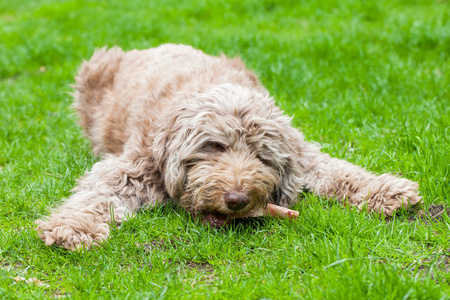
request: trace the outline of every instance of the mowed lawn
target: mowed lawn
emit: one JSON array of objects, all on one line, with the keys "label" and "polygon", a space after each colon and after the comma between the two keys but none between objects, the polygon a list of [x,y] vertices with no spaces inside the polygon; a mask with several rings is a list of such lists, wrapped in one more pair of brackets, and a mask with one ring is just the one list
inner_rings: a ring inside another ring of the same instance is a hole
[{"label": "mowed lawn", "polygon": [[[429,216],[428,209],[450,206],[450,100],[449,96],[450,4],[447,0],[363,1],[275,1],[271,0],[233,1],[169,1],[5,0],[0,2],[0,299],[67,297],[77,299],[101,298],[130,299],[150,298],[239,299],[271,298],[276,299],[450,299],[450,217],[442,210]],[[305,193],[296,208],[301,215],[296,222],[273,219],[253,220],[227,230],[215,230],[205,227],[174,205],[146,211],[112,232],[112,238],[93,251],[69,252],[56,247],[47,247],[36,236],[34,221],[48,212],[70,194],[76,180],[99,159],[93,156],[88,141],[83,138],[71,105],[70,87],[80,63],[98,47],[118,45],[126,50],[148,48],[167,42],[189,44],[213,55],[240,56],[258,76],[287,114],[293,116],[293,125],[303,131],[307,139],[321,144],[324,151],[378,173],[391,172],[418,182],[424,202],[421,213],[402,212],[389,220],[341,206],[332,200]]]}]

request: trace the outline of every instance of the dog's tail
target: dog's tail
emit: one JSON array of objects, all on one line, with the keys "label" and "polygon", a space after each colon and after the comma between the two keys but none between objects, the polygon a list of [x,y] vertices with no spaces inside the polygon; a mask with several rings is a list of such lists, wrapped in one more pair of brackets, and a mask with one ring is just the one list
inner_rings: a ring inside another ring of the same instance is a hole
[{"label": "dog's tail", "polygon": [[115,47],[108,49],[104,47],[95,51],[95,52],[89,61],[84,61],[81,66],[77,76],[76,77],[76,83],[73,87],[75,88],[76,100],[82,104],[88,104],[86,105],[94,104],[98,105],[101,101],[101,95],[103,90],[106,89],[111,88],[114,82],[115,75],[120,66],[124,56],[124,52],[119,47]]}]

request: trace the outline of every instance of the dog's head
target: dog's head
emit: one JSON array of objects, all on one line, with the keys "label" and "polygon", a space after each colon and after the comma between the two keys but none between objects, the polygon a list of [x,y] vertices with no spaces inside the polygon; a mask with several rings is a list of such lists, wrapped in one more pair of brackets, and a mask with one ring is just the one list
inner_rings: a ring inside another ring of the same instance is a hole
[{"label": "dog's head", "polygon": [[153,150],[154,159],[159,166],[168,194],[187,210],[195,214],[201,214],[210,224],[220,226],[237,216],[244,216],[253,210],[264,206],[269,202],[280,204],[287,204],[294,200],[300,185],[298,165],[300,161],[299,145],[304,141],[302,135],[290,126],[290,119],[282,114],[268,94],[263,91],[253,91],[235,85],[225,84],[198,95],[193,99],[177,104],[164,119],[165,123],[154,137]]}]

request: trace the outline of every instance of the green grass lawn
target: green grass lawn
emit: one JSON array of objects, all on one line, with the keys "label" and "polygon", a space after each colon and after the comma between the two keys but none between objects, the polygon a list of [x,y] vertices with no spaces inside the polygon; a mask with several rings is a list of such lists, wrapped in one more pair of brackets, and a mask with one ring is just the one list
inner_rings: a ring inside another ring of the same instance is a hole
[{"label": "green grass lawn", "polygon": [[144,212],[111,233],[113,237],[95,251],[71,252],[44,245],[37,237],[33,222],[69,195],[76,179],[98,159],[93,156],[88,141],[83,138],[71,108],[70,85],[82,60],[89,58],[96,47],[118,45],[126,50],[152,47],[166,42],[190,44],[210,54],[240,56],[257,74],[287,114],[294,116],[293,124],[304,132],[308,140],[319,142],[325,151],[375,172],[400,174],[419,183],[425,211],[433,204],[450,205],[450,93],[450,4],[447,0],[361,1],[285,1],[263,0],[241,1],[175,1],[3,0],[0,6],[0,298],[45,298],[65,296],[78,299],[96,298],[137,299],[141,298],[282,299],[450,299],[450,219],[446,213],[433,220],[416,218],[410,213],[403,213],[390,220],[355,211],[309,194],[295,207],[301,214],[296,222],[272,219],[255,220],[228,230],[217,231],[201,225],[177,207],[162,207]]}]

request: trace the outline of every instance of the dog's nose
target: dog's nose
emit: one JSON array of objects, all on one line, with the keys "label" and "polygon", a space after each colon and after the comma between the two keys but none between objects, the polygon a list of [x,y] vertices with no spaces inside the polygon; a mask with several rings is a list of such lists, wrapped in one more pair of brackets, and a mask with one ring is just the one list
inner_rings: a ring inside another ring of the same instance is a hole
[{"label": "dog's nose", "polygon": [[244,192],[230,191],[225,194],[224,199],[225,197],[225,202],[228,208],[232,210],[240,210],[247,206],[250,203],[250,199],[247,193]]}]

